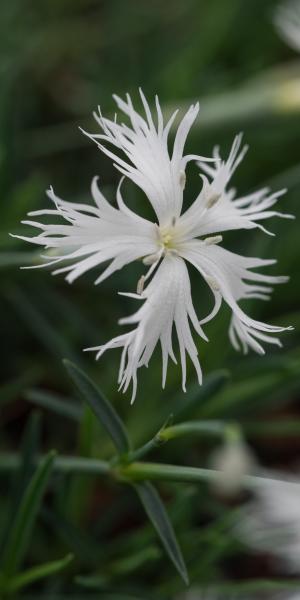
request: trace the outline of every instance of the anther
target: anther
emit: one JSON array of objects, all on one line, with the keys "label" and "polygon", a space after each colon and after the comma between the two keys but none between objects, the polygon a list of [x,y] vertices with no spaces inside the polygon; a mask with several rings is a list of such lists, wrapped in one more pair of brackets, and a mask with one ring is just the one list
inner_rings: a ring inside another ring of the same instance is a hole
[{"label": "anther", "polygon": [[137,286],[137,294],[141,295],[143,292],[144,287],[145,277],[143,274],[138,281]]},{"label": "anther", "polygon": [[217,193],[212,193],[214,194],[210,195],[206,202],[206,207],[209,209],[213,207],[220,199],[222,195],[223,194]]},{"label": "anther", "polygon": [[186,182],[186,175],[184,171],[180,171],[179,178],[179,183],[183,190],[184,190]]},{"label": "anther", "polygon": [[223,239],[222,235],[216,235],[218,236],[213,236],[205,238],[203,241],[205,245],[212,245],[219,244]]},{"label": "anther", "polygon": [[168,245],[172,239],[172,236],[169,234],[165,234],[167,235],[163,236],[163,243],[166,245]]},{"label": "anther", "polygon": [[214,277],[207,275],[206,274],[206,278],[205,276],[207,282],[213,290],[218,291],[220,290],[219,284],[218,283]]}]

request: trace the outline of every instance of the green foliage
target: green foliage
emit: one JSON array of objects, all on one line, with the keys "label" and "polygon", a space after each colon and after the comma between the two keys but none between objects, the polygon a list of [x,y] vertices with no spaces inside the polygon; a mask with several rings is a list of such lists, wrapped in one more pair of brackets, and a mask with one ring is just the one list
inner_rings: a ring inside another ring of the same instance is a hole
[{"label": "green foliage", "polygon": [[189,581],[187,571],[181,551],[179,547],[171,524],[162,502],[156,490],[150,482],[141,483],[135,484],[135,488],[139,496],[147,514],[162,541],[167,553],[180,574],[184,582],[188,585]]},{"label": "green foliage", "polygon": [[127,433],[122,422],[110,404],[100,391],[84,372],[75,365],[66,360],[65,359],[64,363],[68,372],[80,391],[86,401],[89,405],[96,416],[104,427],[114,443],[117,450],[121,454],[129,451],[130,445]]},{"label": "green foliage", "polygon": [[8,579],[14,575],[22,560],[29,544],[35,520],[51,470],[55,452],[52,450],[37,469],[24,493],[20,503],[7,539],[5,545],[3,556],[3,576]]},{"label": "green foliage", "polygon": [[[89,202],[89,182],[97,173],[109,199],[114,203],[119,176],[108,160],[79,133],[78,124],[93,131],[91,112],[99,104],[107,115],[114,111],[110,94],[130,92],[136,101],[139,84],[151,99],[158,92],[166,114],[179,105],[183,110],[197,98],[202,109],[187,149],[209,155],[216,143],[227,153],[234,135],[243,129],[250,151],[235,175],[234,185],[244,194],[266,185],[289,190],[280,202],[282,212],[292,212],[299,218],[300,167],[299,162],[299,57],[280,40],[271,24],[275,0],[244,2],[240,0],[169,0],[164,2],[140,0],[46,0],[40,3],[11,0],[0,6],[0,181],[1,199],[0,246],[2,354],[0,364],[0,503],[1,595],[34,598],[79,599],[86,593],[93,598],[179,600],[186,591],[173,565],[186,578],[185,567],[172,527],[177,533],[193,590],[245,596],[299,589],[299,578],[284,576],[272,559],[248,553],[231,531],[239,510],[211,493],[207,468],[213,448],[221,442],[228,424],[236,423],[263,467],[293,467],[299,463],[300,288],[298,275],[300,258],[298,221],[272,221],[276,239],[255,231],[223,235],[225,245],[241,253],[279,259],[270,272],[290,275],[290,282],[276,289],[271,303],[252,302],[248,312],[272,324],[294,325],[295,330],[283,336],[283,349],[268,349],[265,357],[239,356],[230,347],[227,336],[229,314],[224,307],[216,319],[204,328],[211,342],[198,344],[205,379],[202,389],[194,382],[192,368],[188,365],[188,394],[181,393],[179,367],[170,364],[166,389],[161,391],[161,358],[157,351],[148,368],[141,371],[135,406],[117,392],[118,352],[109,352],[97,364],[82,348],[103,343],[118,332],[117,318],[132,312],[132,301],[115,292],[135,290],[141,267],[133,265],[95,288],[89,274],[69,287],[60,276],[52,277],[47,269],[21,270],[17,267],[37,265],[40,253],[9,235],[26,231],[20,223],[28,211],[48,206],[44,191],[52,183],[58,194],[67,199]],[[126,183],[126,200],[140,215],[148,216],[143,195]],[[191,269],[197,312],[201,319],[211,305]],[[199,191],[199,180],[191,166],[185,199],[188,205]],[[61,359],[68,357],[68,370],[85,406],[73,399]],[[50,448],[57,448],[58,455],[44,458]],[[162,543],[157,543],[153,524]]]},{"label": "green foliage", "polygon": [[22,464],[20,468],[19,478],[15,480],[15,487],[19,494],[19,503],[13,502],[13,506],[16,505],[16,510],[6,536],[2,553],[0,577],[0,591],[4,596],[14,594],[31,583],[57,573],[68,565],[73,558],[70,554],[63,559],[42,564],[20,572],[20,567],[28,550],[31,540],[36,519],[51,471],[55,455],[53,450],[40,463],[22,494],[22,485],[26,480],[27,472],[33,457],[32,450],[35,444],[37,423],[35,418],[29,425],[25,438],[25,444]]},{"label": "green foliage", "polygon": [[21,573],[16,576],[5,586],[4,591],[9,594],[13,594],[20,591],[23,588],[39,580],[50,576],[55,575],[68,566],[73,559],[73,555],[69,554],[67,556],[60,560],[53,561],[39,566],[33,567]]}]

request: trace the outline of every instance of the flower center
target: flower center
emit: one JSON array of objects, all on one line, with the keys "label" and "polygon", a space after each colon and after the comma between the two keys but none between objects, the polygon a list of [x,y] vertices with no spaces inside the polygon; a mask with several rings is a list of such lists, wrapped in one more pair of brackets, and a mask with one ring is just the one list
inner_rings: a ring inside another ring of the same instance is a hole
[{"label": "flower center", "polygon": [[174,250],[176,247],[176,242],[178,242],[178,227],[176,231],[175,223],[172,223],[171,225],[158,228],[158,240],[161,247],[163,247],[165,253],[169,250]]},{"label": "flower center", "polygon": [[172,252],[176,253],[176,246],[178,243],[178,228],[176,229],[175,225],[175,221],[172,221],[171,225],[167,226],[155,226],[157,227],[156,231],[158,248],[154,254],[148,255],[143,258],[143,263],[146,265],[152,265],[158,262],[162,257],[168,253]]},{"label": "flower center", "polygon": [[172,246],[173,237],[170,232],[165,234],[161,235],[161,241],[164,247],[167,248],[171,248]]}]

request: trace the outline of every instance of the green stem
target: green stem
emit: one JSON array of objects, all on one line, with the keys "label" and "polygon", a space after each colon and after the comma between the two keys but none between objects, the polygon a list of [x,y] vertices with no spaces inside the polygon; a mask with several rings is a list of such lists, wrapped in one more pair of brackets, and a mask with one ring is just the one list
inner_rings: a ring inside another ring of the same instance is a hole
[{"label": "green stem", "polygon": [[[57,472],[67,473],[77,473],[96,474],[94,475],[102,474],[104,475],[110,472],[111,468],[109,463],[101,460],[81,457],[59,456],[54,459],[53,470]],[[17,470],[20,466],[21,460],[18,454],[10,453],[4,453],[0,455],[0,471],[6,471]],[[36,464],[40,464],[43,460],[43,456],[38,456],[36,459]]]},{"label": "green stem", "polygon": [[236,424],[232,422],[213,420],[204,420],[202,421],[196,421],[186,422],[171,426],[164,429],[150,442],[140,449],[141,454],[134,453],[134,460],[138,460],[148,451],[160,443],[175,439],[179,437],[188,436],[206,435],[221,437],[231,435],[240,435],[240,429],[247,435],[254,436],[277,436],[281,437],[287,435],[292,436],[299,435],[300,429],[300,420],[278,421],[248,422]]},{"label": "green stem", "polygon": [[159,440],[162,441],[169,441],[169,440],[187,435],[208,434],[214,434],[218,436],[222,436],[229,425],[223,421],[211,420],[206,421],[195,421],[187,422],[176,425],[171,426],[166,428],[159,433]]},{"label": "green stem", "polygon": [[[83,458],[79,457],[60,456],[55,458],[53,465],[53,470],[64,473],[83,473],[91,475],[109,475],[117,479],[129,482],[148,480],[197,483],[212,481],[219,476],[219,471],[203,468],[147,462],[135,462],[125,465],[111,465],[110,463],[96,459]],[[266,478],[262,476],[246,475],[241,479],[245,487],[253,488],[268,484],[278,483],[277,479]],[[2,454],[0,457],[0,471],[8,471],[17,469],[20,465],[20,457],[16,454]],[[284,481],[284,486],[299,486],[298,482]],[[37,458],[37,465],[44,459],[42,455]]]},{"label": "green stem", "polygon": [[136,462],[129,465],[123,466],[118,470],[119,476],[122,478],[136,481],[147,480],[157,480],[179,482],[201,482],[214,479],[218,472],[207,469],[198,468],[155,463]]},{"label": "green stem", "polygon": [[[120,467],[117,473],[119,477],[133,481],[150,480],[157,480],[177,482],[181,482],[198,483],[215,480],[219,477],[220,471],[209,469],[194,467],[155,463],[136,462],[125,466]],[[261,476],[251,475],[246,475],[242,477],[242,484],[247,488],[253,489],[266,484],[271,485],[281,480]],[[285,481],[281,482],[286,486],[299,486],[299,482]]]},{"label": "green stem", "polygon": [[129,453],[127,457],[128,461],[129,462],[133,462],[142,458],[151,451],[156,448],[160,445],[165,441],[168,441],[161,437],[161,434],[158,434],[145,444],[139,448]]}]

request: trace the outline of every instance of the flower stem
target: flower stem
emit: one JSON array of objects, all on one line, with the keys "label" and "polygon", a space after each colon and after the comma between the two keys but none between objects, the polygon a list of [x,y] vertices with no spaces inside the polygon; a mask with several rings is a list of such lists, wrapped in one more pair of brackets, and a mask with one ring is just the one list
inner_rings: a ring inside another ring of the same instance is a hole
[{"label": "flower stem", "polygon": [[[108,475],[118,480],[130,482],[148,480],[197,483],[212,481],[220,476],[220,471],[210,469],[160,463],[140,462],[134,462],[130,464],[117,464],[112,465],[105,461],[94,459],[79,457],[59,456],[54,458],[53,467],[54,471],[68,474],[71,473],[79,473],[93,475]],[[4,472],[18,469],[22,463],[19,455],[12,453],[5,453],[0,456],[0,471]],[[251,489],[258,487],[263,483],[272,485],[277,480],[255,475],[245,475],[242,479],[244,486]],[[300,485],[296,482],[290,481],[281,481],[285,485]],[[40,464],[44,457],[41,455],[37,457],[36,464]]]},{"label": "flower stem", "polygon": [[166,441],[187,435],[208,434],[213,434],[218,436],[222,436],[227,426],[228,426],[226,422],[222,421],[212,420],[205,421],[196,421],[186,422],[176,425],[171,426],[166,428],[159,433],[159,439],[162,441]]},{"label": "flower stem", "polygon": [[[53,466],[53,470],[57,472],[68,473],[73,473],[102,474],[109,474],[111,469],[110,465],[108,462],[96,459],[80,457],[64,456],[58,456],[54,458]],[[17,470],[21,465],[21,459],[19,455],[15,453],[4,453],[0,455],[0,471],[6,471]],[[36,459],[37,466],[43,460],[43,456],[39,455]]]}]

